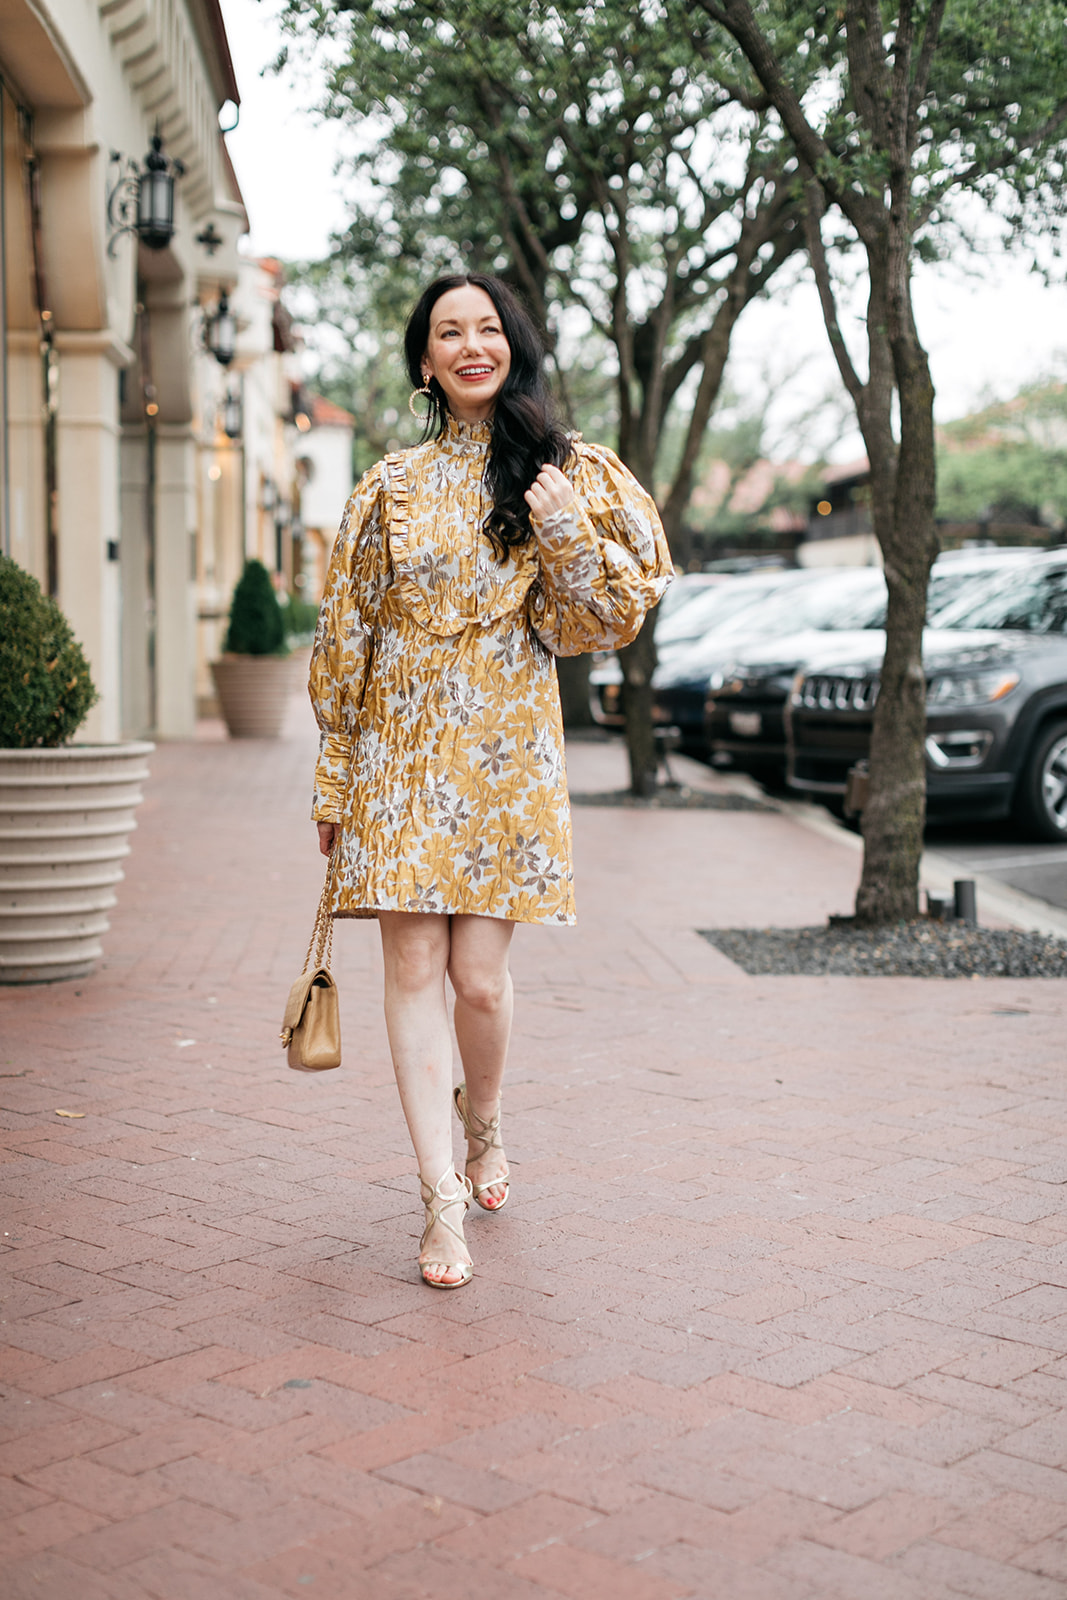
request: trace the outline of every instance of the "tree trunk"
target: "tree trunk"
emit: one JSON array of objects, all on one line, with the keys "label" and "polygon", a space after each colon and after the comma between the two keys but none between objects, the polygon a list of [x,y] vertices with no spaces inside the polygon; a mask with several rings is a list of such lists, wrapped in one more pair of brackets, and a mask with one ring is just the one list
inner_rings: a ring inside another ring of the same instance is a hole
[{"label": "tree trunk", "polygon": [[[866,384],[855,373],[840,333],[819,234],[808,228],[827,328],[845,383],[854,399],[870,462],[872,522],[883,553],[888,593],[886,647],[871,742],[869,799],[863,815],[864,865],[856,902],[856,920],[868,923],[890,922],[915,915],[925,807],[925,682],[921,651],[929,571],[936,550],[933,391],[926,357],[915,328],[911,299],[915,158],[921,127],[919,116],[944,5],[929,7],[917,81],[912,74],[916,7],[901,5],[891,58],[883,35],[887,24],[872,0],[845,0],[835,15],[845,23],[851,104],[870,142],[856,141],[854,175],[841,151],[834,152],[806,118],[800,96],[746,0],[700,0],[702,9],[736,38],[780,115],[805,169],[849,220],[865,248],[869,273],[868,339],[871,365]],[[890,406],[895,383],[900,406],[900,445],[893,444]]]},{"label": "tree trunk", "polygon": [[569,731],[596,726],[591,710],[589,684],[590,658],[588,654],[556,658],[556,665],[564,730]]},{"label": "tree trunk", "polygon": [[917,883],[925,815],[925,771],[923,751],[925,727],[925,682],[921,658],[922,631],[925,613],[925,580],[918,582],[914,574],[893,573],[887,564],[888,604],[886,647],[871,739],[869,796],[861,819],[865,845],[862,874],[855,905],[856,920],[866,924],[880,924],[913,918],[918,912]]},{"label": "tree trunk", "polygon": [[623,679],[622,694],[626,739],[630,765],[630,788],[634,796],[649,797],[655,789],[658,764],[653,717],[653,697],[651,680],[656,661],[654,634],[656,612],[655,607],[647,616],[636,639],[619,653]]},{"label": "tree trunk", "polygon": [[871,740],[869,797],[863,816],[864,864],[855,907],[856,920],[871,925],[912,918],[918,914],[918,883],[925,817],[925,762],[926,692],[922,650],[929,573],[936,552],[933,388],[926,355],[918,339],[910,303],[910,252],[908,240],[890,238],[886,254],[886,300],[887,330],[900,409],[900,430],[890,524],[881,536],[888,592],[886,648]]}]

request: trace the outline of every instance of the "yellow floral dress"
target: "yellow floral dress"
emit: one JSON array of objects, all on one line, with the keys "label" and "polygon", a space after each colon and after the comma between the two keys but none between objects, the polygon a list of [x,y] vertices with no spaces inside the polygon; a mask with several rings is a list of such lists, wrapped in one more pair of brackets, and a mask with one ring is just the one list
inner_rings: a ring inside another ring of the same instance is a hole
[{"label": "yellow floral dress", "polygon": [[481,527],[491,506],[483,482],[490,428],[449,419],[445,435],[380,462],[361,479],[347,504],[329,568],[312,658],[310,692],[321,733],[313,818],[340,824],[331,897],[335,916],[373,916],[380,910],[480,915],[527,922],[572,923],[575,919],[562,724],[553,656],[627,644],[671,578],[670,556],[653,501],[611,451],[576,440],[568,472],[577,498],[570,508],[535,527],[535,537],[500,562]]}]

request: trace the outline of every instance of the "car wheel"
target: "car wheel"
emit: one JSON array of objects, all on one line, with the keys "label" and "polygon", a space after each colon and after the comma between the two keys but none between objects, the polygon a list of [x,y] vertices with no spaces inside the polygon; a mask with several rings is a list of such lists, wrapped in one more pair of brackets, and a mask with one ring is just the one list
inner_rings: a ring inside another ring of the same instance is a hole
[{"label": "car wheel", "polygon": [[1067,723],[1059,723],[1050,727],[1040,736],[1031,752],[1020,779],[1017,808],[1020,820],[1032,837],[1051,842],[1061,842],[1067,839]]}]

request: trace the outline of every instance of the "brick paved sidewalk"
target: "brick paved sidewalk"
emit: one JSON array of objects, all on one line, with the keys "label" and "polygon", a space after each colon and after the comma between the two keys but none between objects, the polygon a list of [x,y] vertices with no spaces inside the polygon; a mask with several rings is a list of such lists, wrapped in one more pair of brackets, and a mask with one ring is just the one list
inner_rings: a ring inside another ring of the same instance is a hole
[{"label": "brick paved sidewalk", "polygon": [[[514,946],[519,1010],[506,1112],[514,1198],[503,1216],[471,1215],[475,1284],[449,1296],[422,1287],[413,1266],[422,1219],[380,1022],[374,924],[339,925],[336,963],[344,1001],[345,1066],[318,1079],[288,1072],[275,1039],[283,997],[303,955],[322,867],[308,816],[310,717],[297,702],[286,742],[160,747],[102,970],[82,983],[0,993],[4,1285],[0,1486],[3,1600],[454,1600],[1062,1600],[1067,1593],[1067,1283],[1062,985],[1032,980],[748,979],[692,931],[711,924],[812,922],[851,905],[857,855],[780,814],[577,810],[578,930],[519,929]],[[617,749],[579,744],[570,752],[573,787],[598,790],[623,782]]]}]

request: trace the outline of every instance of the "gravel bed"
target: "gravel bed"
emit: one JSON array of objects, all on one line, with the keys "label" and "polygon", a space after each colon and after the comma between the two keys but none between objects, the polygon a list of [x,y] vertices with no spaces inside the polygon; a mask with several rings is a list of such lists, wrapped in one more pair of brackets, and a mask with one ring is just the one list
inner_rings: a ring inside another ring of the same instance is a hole
[{"label": "gravel bed", "polygon": [[1067,978],[1067,939],[1019,930],[972,928],[960,923],[920,920],[873,928],[841,925],[800,928],[730,929],[699,930],[702,936],[750,975],[858,975],[871,976]]},{"label": "gravel bed", "polygon": [[649,797],[638,797],[626,789],[601,792],[571,792],[570,797],[571,805],[593,807],[627,807],[652,810],[665,809],[701,809],[738,812],[776,812],[778,807],[738,794],[722,793],[690,788],[684,785],[677,787],[662,785]]}]

